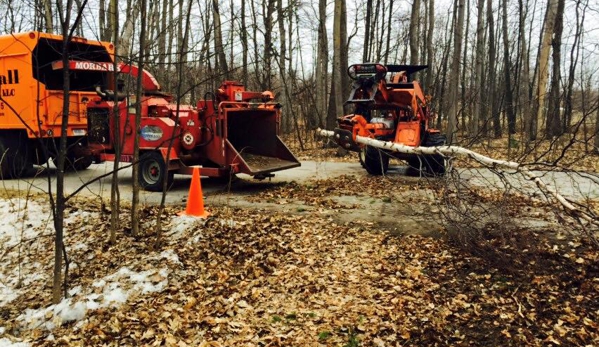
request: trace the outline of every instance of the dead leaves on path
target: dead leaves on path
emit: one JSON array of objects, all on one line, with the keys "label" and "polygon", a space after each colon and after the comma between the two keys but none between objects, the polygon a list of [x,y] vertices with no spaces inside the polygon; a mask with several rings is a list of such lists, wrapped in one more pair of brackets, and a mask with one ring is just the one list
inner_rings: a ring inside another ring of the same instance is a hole
[{"label": "dead leaves on path", "polygon": [[[599,268],[597,254],[581,245],[572,245],[576,252],[565,249],[545,254],[544,271],[536,273],[518,272],[506,274],[473,257],[468,256],[440,240],[416,236],[398,238],[365,222],[337,224],[331,220],[312,215],[307,216],[258,213],[252,210],[218,209],[205,225],[197,224],[175,239],[166,242],[165,249],[155,251],[145,246],[151,239],[138,241],[122,235],[117,246],[81,253],[73,252],[71,256],[82,270],[70,285],[82,285],[109,270],[114,262],[140,269],[169,266],[168,284],[162,292],[135,296],[120,308],[91,311],[81,323],[70,323],[52,332],[53,340],[47,340],[50,333],[42,331],[20,331],[21,337],[34,339],[36,345],[99,346],[104,345],[193,346],[290,346],[511,345],[593,345],[598,339]],[[85,236],[89,245],[101,245],[106,235],[91,229]],[[177,254],[179,263],[158,257],[159,253],[167,250]],[[176,227],[178,218],[167,219],[167,226]],[[45,293],[45,288],[32,288],[32,292]]]}]

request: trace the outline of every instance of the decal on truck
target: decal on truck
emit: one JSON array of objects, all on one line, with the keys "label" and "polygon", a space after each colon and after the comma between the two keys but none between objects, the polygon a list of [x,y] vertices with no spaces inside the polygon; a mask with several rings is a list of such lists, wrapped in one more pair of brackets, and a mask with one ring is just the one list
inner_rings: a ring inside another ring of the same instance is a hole
[{"label": "decal on truck", "polygon": [[2,97],[10,97],[15,96],[15,88],[4,88],[4,85],[10,85],[19,84],[19,71],[16,69],[11,69],[6,72],[0,76],[0,85],[1,93]]},{"label": "decal on truck", "polygon": [[149,126],[144,126],[141,130],[141,137],[145,140],[150,142],[155,141],[157,141],[161,139],[163,135],[163,132],[161,128],[157,126],[147,125]]}]

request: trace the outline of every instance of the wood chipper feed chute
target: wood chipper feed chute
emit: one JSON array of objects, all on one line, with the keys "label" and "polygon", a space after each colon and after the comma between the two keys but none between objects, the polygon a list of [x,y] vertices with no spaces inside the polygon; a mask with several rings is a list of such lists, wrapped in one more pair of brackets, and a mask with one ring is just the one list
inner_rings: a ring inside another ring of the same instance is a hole
[{"label": "wood chipper feed chute", "polygon": [[300,166],[299,162],[278,136],[278,111],[274,108],[237,108],[226,110],[227,130],[227,155],[230,161],[239,165],[239,172],[255,176],[259,176],[282,170]]}]

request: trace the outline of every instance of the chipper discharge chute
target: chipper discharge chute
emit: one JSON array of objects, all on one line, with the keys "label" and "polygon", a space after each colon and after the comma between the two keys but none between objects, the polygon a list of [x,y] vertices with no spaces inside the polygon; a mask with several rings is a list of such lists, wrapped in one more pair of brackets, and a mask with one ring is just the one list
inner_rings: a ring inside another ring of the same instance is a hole
[{"label": "chipper discharge chute", "polygon": [[278,136],[279,114],[278,108],[274,107],[252,108],[241,107],[237,108],[224,108],[223,113],[226,126],[225,139],[227,161],[239,167],[239,172],[251,175],[257,178],[262,178],[270,176],[272,172],[300,166],[298,161]]}]

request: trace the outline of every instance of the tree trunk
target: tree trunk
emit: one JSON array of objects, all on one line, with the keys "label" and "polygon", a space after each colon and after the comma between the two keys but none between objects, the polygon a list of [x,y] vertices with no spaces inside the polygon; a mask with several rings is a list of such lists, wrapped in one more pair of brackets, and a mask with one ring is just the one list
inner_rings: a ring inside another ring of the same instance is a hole
[{"label": "tree trunk", "polygon": [[410,22],[409,27],[409,35],[410,57],[410,64],[415,65],[419,64],[419,50],[420,28],[420,0],[413,0],[412,5]]},{"label": "tree trunk", "polygon": [[566,89],[566,94],[564,102],[563,129],[567,132],[571,126],[573,107],[572,100],[576,69],[580,53],[580,42],[582,33],[583,25],[585,19],[588,2],[584,5],[581,16],[580,11],[580,1],[577,1],[575,10],[576,18],[576,28],[574,36],[574,41],[570,53],[570,64],[568,77],[568,81]]},{"label": "tree trunk", "polygon": [[[341,101],[343,105],[345,98],[349,95],[351,88],[347,72],[348,68],[348,45],[347,22],[347,17],[346,0],[342,0],[341,3],[340,30],[341,38],[340,65],[341,69],[340,74],[342,86],[342,96]],[[343,114],[345,112],[342,108]]]},{"label": "tree trunk", "polygon": [[[393,8],[394,0],[389,0],[388,17],[388,22],[387,20],[388,26],[387,31],[386,48],[384,56],[384,62],[385,66],[388,62],[388,60],[390,53],[390,45],[392,32],[392,28],[391,24],[392,22]],[[347,91],[349,94],[349,89]]]},{"label": "tree trunk", "polygon": [[131,43],[133,42],[134,26],[138,19],[140,2],[136,1],[135,3],[131,4],[130,8],[130,12],[127,12],[122,34],[119,36],[121,37],[120,42],[121,43],[119,51],[121,52],[121,55],[125,61],[129,62],[131,57],[132,51]]},{"label": "tree trunk", "polygon": [[[118,181],[118,172],[120,161],[122,143],[124,142],[120,135],[120,123],[118,99],[118,89],[115,82],[114,105],[112,112],[114,130],[111,135],[114,140],[115,159],[113,163],[113,170],[111,182],[111,196],[110,203],[111,209],[109,242],[114,245],[117,239],[116,234],[120,227],[120,222],[119,218],[120,212],[120,193]],[[110,0],[109,24],[110,30],[107,30],[107,35],[110,34],[115,40],[113,41],[115,45],[114,52],[115,57],[113,63],[113,77],[116,82],[117,80],[118,69],[117,58],[119,51],[119,45],[116,39],[119,28],[117,5],[117,0]]]},{"label": "tree trunk", "polygon": [[493,136],[497,138],[501,137],[501,128],[499,111],[497,107],[498,103],[496,99],[496,53],[495,30],[492,0],[487,0],[487,17],[489,38],[488,61],[489,78],[486,83],[489,87],[488,98],[488,102],[491,112],[491,118],[493,126]]},{"label": "tree trunk", "polygon": [[343,37],[343,29],[345,20],[343,11],[345,0],[335,0],[334,21],[333,35],[334,47],[333,70],[333,87],[334,95],[331,96],[334,98],[335,113],[334,111],[335,118],[343,116],[344,112],[343,105],[343,93],[344,89],[342,76],[346,73],[343,69],[343,56],[342,51],[344,48],[345,37]]},{"label": "tree trunk", "polygon": [[[370,62],[369,52],[368,48],[370,44],[371,34],[371,28],[372,6],[372,0],[366,0],[366,14],[365,19],[364,30],[363,57],[361,62]],[[319,11],[322,5],[320,5],[323,1],[319,0]],[[326,1],[324,6],[326,10]]]},{"label": "tree trunk", "polygon": [[[70,79],[69,62],[70,58],[69,49],[69,43],[74,30],[79,25],[82,13],[88,1],[85,1],[78,7],[76,21],[71,25],[71,12],[73,8],[73,2],[68,0],[64,9],[61,2],[57,4],[57,9],[60,20],[61,32],[63,37],[61,50],[63,67],[62,71],[63,85],[63,100],[61,120],[61,135],[59,141],[59,149],[57,155],[56,192],[56,201],[54,205],[52,195],[50,192],[50,200],[53,207],[53,219],[55,230],[54,246],[55,250],[54,255],[54,259],[52,295],[54,304],[58,304],[62,298],[61,289],[62,285],[64,284],[64,294],[67,295],[67,289],[66,280],[68,273],[68,262],[66,256],[66,250],[64,244],[64,215],[67,199],[65,195],[65,186],[64,182],[65,176],[65,164],[67,153],[67,133],[70,111]],[[65,270],[64,283],[62,273],[63,257],[65,261]]]},{"label": "tree trunk", "polygon": [[263,0],[266,1],[266,13],[264,16],[264,60],[265,82],[262,89],[272,90],[272,79],[273,75],[272,70],[272,54],[273,42],[272,38],[273,28],[273,18],[275,10],[275,0]]},{"label": "tree trunk", "polygon": [[[327,91],[329,83],[328,64],[329,55],[328,50],[328,42],[326,26],[326,0],[319,0],[319,15],[318,38],[318,47],[315,78],[316,82],[316,108],[320,126],[326,125],[327,129],[332,129],[336,124],[334,117],[332,119],[326,116],[328,101],[328,91]],[[325,122],[325,119],[330,121],[332,122]],[[364,48],[364,52],[368,49]]]},{"label": "tree trunk", "polygon": [[450,107],[448,115],[448,125],[446,133],[448,143],[451,144],[455,142],[457,133],[458,109],[459,109],[458,100],[458,91],[460,83],[460,71],[461,53],[463,37],[462,37],[464,22],[464,14],[465,0],[458,0],[456,3],[457,18],[454,35],[454,48],[451,67],[451,79],[453,87],[450,91]]},{"label": "tree trunk", "polygon": [[563,0],[557,0],[557,9],[554,22],[552,40],[552,59],[553,65],[550,92],[550,96],[548,108],[546,133],[548,137],[560,136],[563,132],[561,118],[561,94],[562,90],[561,83],[561,46],[563,27],[563,16],[565,1]]},{"label": "tree trunk", "polygon": [[504,79],[505,93],[506,109],[508,125],[508,134],[516,134],[516,117],[513,102],[513,79],[509,69],[511,65],[509,52],[510,52],[508,32],[507,0],[502,0],[502,21],[504,60],[503,58],[504,70]]},{"label": "tree trunk", "polygon": [[109,40],[109,38],[107,38],[107,22],[106,17],[107,19],[106,10],[106,0],[99,0],[98,7],[99,7],[98,20],[100,35],[100,40],[105,41]]},{"label": "tree trunk", "polygon": [[240,12],[241,20],[240,36],[242,47],[242,83],[247,86],[249,82],[248,79],[248,44],[246,20],[246,14],[245,16],[246,8],[246,0],[241,0],[241,14]]},{"label": "tree trunk", "polygon": [[168,9],[168,0],[162,0],[162,15],[160,21],[160,30],[158,36],[158,40],[157,44],[158,50],[158,59],[160,82],[164,84],[168,77],[168,67],[165,65],[167,56],[166,48],[168,29],[167,25]]},{"label": "tree trunk", "polygon": [[478,0],[477,7],[476,45],[475,74],[475,82],[474,91],[476,94],[476,99],[471,126],[471,136],[478,136],[479,130],[479,123],[481,119],[484,120],[487,118],[483,111],[485,110],[484,106],[484,94],[483,90],[484,70],[484,39],[485,35],[484,20],[484,6],[485,0]]},{"label": "tree trunk", "polygon": [[545,108],[546,89],[549,72],[549,54],[551,46],[551,42],[555,17],[557,9],[557,0],[548,0],[546,13],[544,21],[543,31],[541,38],[537,63],[538,69],[536,87],[534,109],[528,137],[529,140],[535,140],[537,137],[538,120],[542,118]]},{"label": "tree trunk", "polygon": [[51,3],[51,0],[41,0],[43,1],[44,9],[45,29],[46,33],[53,33],[54,31],[53,18],[53,13],[52,11],[53,7]]},{"label": "tree trunk", "polygon": [[520,76],[518,79],[518,88],[523,88],[524,90],[518,93],[519,99],[520,111],[522,115],[522,120],[524,124],[523,131],[526,138],[531,139],[533,119],[531,108],[531,80],[528,54],[529,50],[526,38],[526,17],[528,6],[528,0],[527,0],[525,5],[522,0],[518,0],[519,10],[519,22],[520,62],[521,66],[520,71]]},{"label": "tree trunk", "polygon": [[[464,67],[461,72],[461,85],[460,87],[461,91],[460,96],[461,112],[461,125],[462,123],[461,131],[463,136],[467,129],[467,124],[466,114],[471,115],[471,112],[466,112],[470,107],[471,102],[467,98],[467,89],[471,86],[466,82],[470,80],[467,75],[467,73],[469,74],[471,69],[467,69],[466,66],[468,66],[468,59],[471,53],[468,48],[468,43],[469,31],[470,25],[465,25],[463,38],[464,36],[466,39],[462,41],[464,46],[462,50],[463,54],[462,59],[462,63]],[[470,2],[466,0],[465,4],[466,10],[465,23],[470,23],[470,18],[471,14],[470,7]]]},{"label": "tree trunk", "polygon": [[[598,105],[596,112],[595,124],[594,135],[594,148],[595,148],[594,152],[595,154],[599,154],[599,107]],[[599,106],[599,96],[598,99],[597,103]]]},{"label": "tree trunk", "polygon": [[433,77],[434,71],[433,65],[434,53],[433,38],[435,26],[435,0],[430,0],[428,8],[428,21],[427,44],[427,62],[428,68],[426,74],[426,80],[425,85],[428,90],[432,90]]},{"label": "tree trunk", "polygon": [[213,10],[214,32],[215,38],[214,45],[216,55],[215,58],[215,69],[217,74],[222,75],[225,80],[229,80],[229,75],[225,52],[223,44],[222,35],[221,21],[218,0],[213,0],[212,5]]},{"label": "tree trunk", "polygon": [[[136,93],[135,116],[134,133],[139,135],[141,120],[142,82],[143,75],[141,72],[144,68],[145,60],[144,54],[145,50],[146,16],[146,0],[140,0],[140,16],[139,53],[137,64],[140,73],[138,74],[136,84]],[[139,170],[139,165],[133,165],[132,169],[133,181],[132,201],[131,210],[131,233],[136,238],[139,234],[139,224],[140,216],[139,199],[140,187],[138,174]],[[134,136],[134,145],[133,162],[138,163],[140,158],[139,147],[139,136]]]}]

